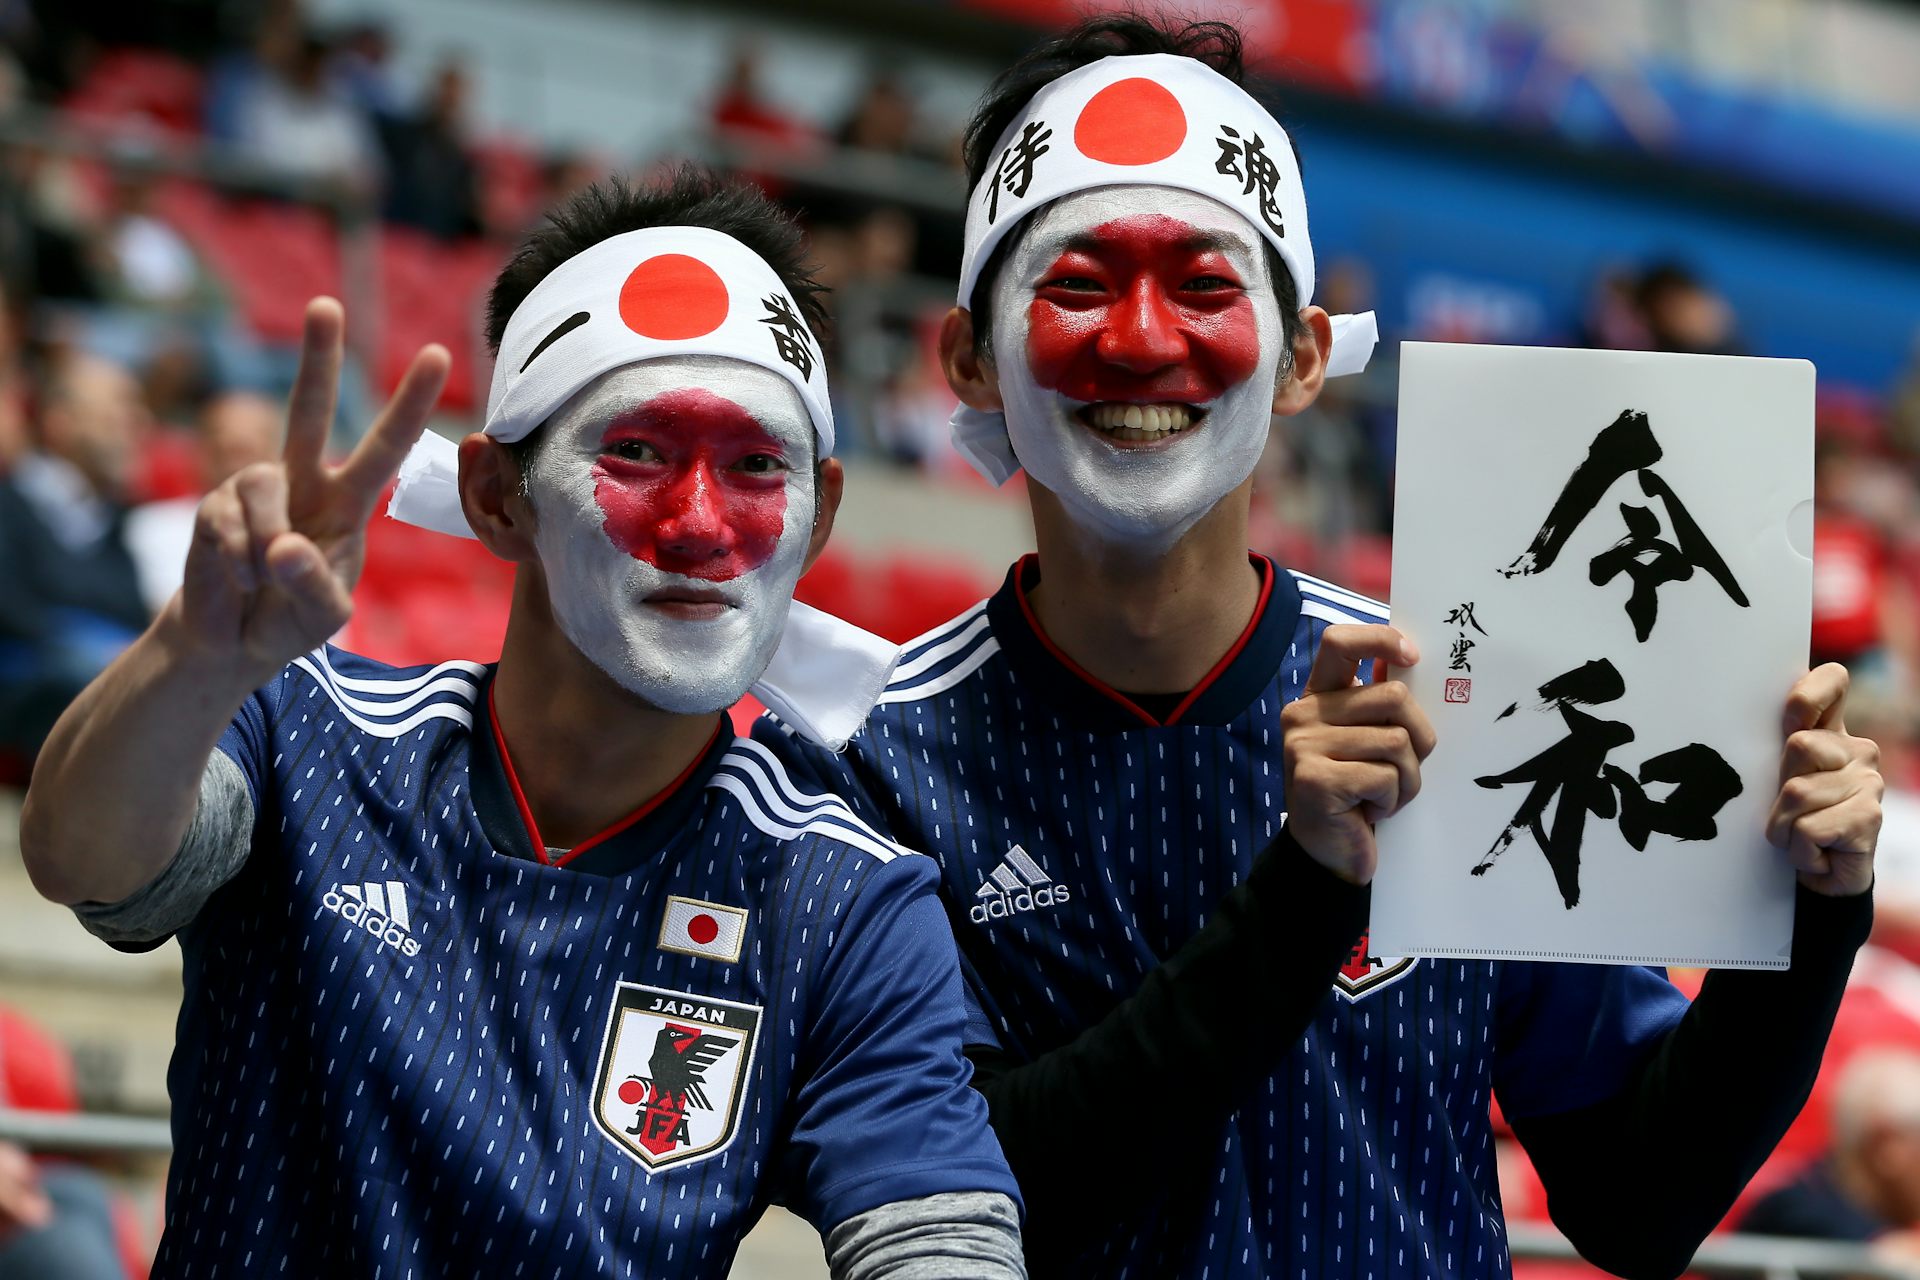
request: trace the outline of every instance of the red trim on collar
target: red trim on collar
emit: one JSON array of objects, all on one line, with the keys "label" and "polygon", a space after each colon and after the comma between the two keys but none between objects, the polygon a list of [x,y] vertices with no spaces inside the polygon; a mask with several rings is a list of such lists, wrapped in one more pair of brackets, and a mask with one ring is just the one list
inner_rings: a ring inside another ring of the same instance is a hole
[{"label": "red trim on collar", "polygon": [[1210,686],[1228,670],[1246,647],[1265,614],[1273,588],[1275,569],[1268,557],[1257,554],[1253,556],[1262,575],[1262,584],[1255,608],[1246,627],[1230,649],[1174,709],[1168,716],[1165,723],[1169,725],[1176,724]]},{"label": "red trim on collar", "polygon": [[1091,688],[1133,714],[1146,726],[1167,727],[1175,725],[1212,684],[1227,671],[1243,651],[1262,620],[1272,592],[1275,570],[1270,560],[1262,554],[1249,553],[1262,575],[1261,590],[1251,617],[1236,642],[1163,721],[1154,717],[1127,696],[1089,673],[1054,643],[1041,626],[1028,600],[1025,580],[1030,568],[1037,568],[1037,553],[1026,553],[1015,566],[1014,593],[1023,617],[1034,635],[1054,658]]},{"label": "red trim on collar", "polygon": [[537,858],[543,865],[562,867],[585,851],[620,834],[652,813],[681,788],[695,771],[719,737],[724,721],[717,723],[710,737],[682,772],[663,789],[633,812],[584,840],[556,859],[551,857],[526,800],[499,723],[494,698],[494,683],[488,685],[489,724],[506,779],[520,816]]}]

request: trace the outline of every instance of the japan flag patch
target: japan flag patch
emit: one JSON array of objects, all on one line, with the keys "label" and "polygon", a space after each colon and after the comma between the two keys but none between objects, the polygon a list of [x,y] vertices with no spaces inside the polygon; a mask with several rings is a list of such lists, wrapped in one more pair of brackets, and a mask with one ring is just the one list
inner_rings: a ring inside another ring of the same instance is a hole
[{"label": "japan flag patch", "polygon": [[747,921],[747,910],[675,895],[668,898],[657,946],[662,950],[701,957],[727,964],[738,962],[743,946]]}]

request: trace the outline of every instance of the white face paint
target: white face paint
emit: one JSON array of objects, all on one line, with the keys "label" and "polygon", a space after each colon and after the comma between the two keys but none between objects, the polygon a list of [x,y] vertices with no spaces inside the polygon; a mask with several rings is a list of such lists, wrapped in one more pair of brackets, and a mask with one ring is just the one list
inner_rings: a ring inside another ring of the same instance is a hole
[{"label": "white face paint", "polygon": [[1022,467],[1061,500],[1083,533],[1151,555],[1165,550],[1252,473],[1267,440],[1276,381],[1287,353],[1278,302],[1261,236],[1230,208],[1197,194],[1161,186],[1120,186],[1091,189],[1061,199],[1035,215],[995,280],[990,300],[994,354],[1009,436]]},{"label": "white face paint", "polygon": [[548,421],[528,469],[528,493],[535,512],[535,542],[560,630],[590,661],[648,704],[681,715],[716,711],[734,704],[765,669],[779,643],[815,520],[814,431],[802,401],[790,382],[767,369],[723,357],[677,355],[610,370],[577,393]]}]

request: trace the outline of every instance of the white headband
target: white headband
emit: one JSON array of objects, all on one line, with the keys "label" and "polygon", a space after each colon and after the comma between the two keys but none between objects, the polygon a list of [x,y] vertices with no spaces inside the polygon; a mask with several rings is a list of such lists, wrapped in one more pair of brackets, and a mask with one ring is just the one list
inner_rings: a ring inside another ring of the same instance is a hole
[{"label": "white headband", "polygon": [[[1298,165],[1286,130],[1244,90],[1195,59],[1174,54],[1111,56],[1076,70],[1044,86],[999,138],[989,156],[991,166],[969,196],[958,300],[970,307],[979,278],[994,250],[1020,221],[1062,196],[1100,187],[1146,185],[1176,188],[1213,199],[1238,213],[1273,246],[1292,276],[1299,306],[1310,304],[1315,286],[1315,265]],[[956,446],[989,480],[999,485],[1018,470],[1001,416],[960,407],[951,423]],[[1334,342],[1328,358],[1328,377],[1364,370],[1378,336],[1371,312],[1333,318]]]},{"label": "white headband", "polygon": [[[798,391],[813,424],[821,459],[833,452],[834,427],[821,350],[779,277],[765,261],[732,237],[701,227],[661,227],[624,233],[594,245],[555,268],[514,311],[503,334],[488,397],[485,433],[507,444],[524,438],[602,374],[643,360],[683,355],[726,356],[765,368],[785,377]],[[795,601],[773,661],[751,692],[810,738],[838,750],[864,720],[898,660],[898,647],[839,619]],[[457,445],[431,432],[421,438],[402,465],[387,514],[404,522],[456,536],[474,537],[459,501]]]},{"label": "white headband", "polygon": [[822,353],[787,289],[767,262],[731,236],[702,227],[659,227],[628,232],[595,244],[557,267],[517,306],[503,334],[488,397],[485,433],[506,443],[522,439],[601,374],[642,360],[679,355],[727,356],[769,369],[791,381],[807,407],[824,458],[833,452],[834,427]]}]

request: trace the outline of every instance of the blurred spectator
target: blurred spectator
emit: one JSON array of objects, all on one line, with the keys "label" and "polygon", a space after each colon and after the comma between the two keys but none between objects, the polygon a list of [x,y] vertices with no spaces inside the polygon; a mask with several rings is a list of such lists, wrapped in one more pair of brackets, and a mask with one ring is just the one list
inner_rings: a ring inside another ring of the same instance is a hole
[{"label": "blurred spectator", "polygon": [[420,229],[443,240],[476,235],[482,230],[474,161],[469,150],[465,116],[469,90],[468,72],[459,63],[450,61],[439,68],[419,112],[414,117],[389,121],[381,133],[387,156],[388,182],[385,215],[390,221]]},{"label": "blurred spectator", "polygon": [[809,136],[806,127],[765,99],[759,87],[759,47],[748,40],[736,46],[727,76],[710,111],[712,123],[721,129],[755,135],[767,141],[778,143],[794,141]]},{"label": "blurred spectator", "polygon": [[155,179],[135,164],[115,171],[97,234],[93,265],[105,300],[142,309],[170,312],[209,311],[219,306],[219,285],[186,239],[154,206]]},{"label": "blurred spectator", "polygon": [[124,539],[137,569],[141,593],[149,612],[158,612],[181,583],[200,497],[232,474],[253,463],[271,461],[278,456],[281,427],[281,405],[265,396],[248,391],[232,391],[213,396],[201,410],[197,440],[200,465],[199,485],[197,494],[143,504],[128,513]]},{"label": "blurred spectator", "polygon": [[881,69],[873,73],[834,135],[840,146],[886,154],[913,156],[940,162],[946,158],[939,149],[922,149],[917,131],[918,123],[912,99],[892,71]]},{"label": "blurred spectator", "polygon": [[372,188],[377,172],[377,152],[371,124],[329,77],[329,47],[310,32],[288,42],[276,31],[264,46],[252,72],[235,91],[233,141],[260,164],[292,177],[360,193]]},{"label": "blurred spectator", "polygon": [[1637,291],[1639,307],[1651,348],[1660,351],[1702,354],[1739,354],[1732,307],[1688,268],[1678,263],[1663,263],[1648,270],[1640,280]]},{"label": "blurred spectator", "polygon": [[0,480],[0,582],[0,749],[32,756],[66,703],[130,642],[147,621],[133,561],[123,539],[124,497],[146,417],[136,382],[123,368],[93,357],[68,356],[46,377],[31,447]]},{"label": "blurred spectator", "polygon": [[86,258],[92,224],[70,164],[37,148],[23,145],[8,148],[0,157],[0,277],[33,299],[92,301],[97,299],[95,276]]},{"label": "blurred spectator", "polygon": [[230,49],[214,61],[208,72],[203,107],[203,132],[216,141],[239,144],[246,126],[245,117],[272,68],[288,64],[302,36],[302,21],[296,0],[276,0],[262,5],[253,17],[251,35],[244,47]]},{"label": "blurred spectator", "polygon": [[388,120],[401,114],[401,99],[392,82],[388,65],[390,41],[387,29],[376,20],[368,19],[349,24],[338,36],[331,71],[345,96],[361,111],[376,121]]},{"label": "blurred spectator", "polygon": [[1889,700],[1905,696],[1917,629],[1913,598],[1901,576],[1893,571],[1887,536],[1860,513],[1854,497],[1862,471],[1878,470],[1877,462],[1851,444],[1829,437],[1816,447],[1812,637],[1811,653],[1814,664],[1835,660],[1849,667],[1856,685]]},{"label": "blurred spectator", "polygon": [[1612,267],[1597,275],[1590,292],[1581,322],[1579,339],[1582,346],[1608,350],[1646,350],[1653,344],[1640,303],[1638,281],[1630,270]]},{"label": "blurred spectator", "polygon": [[1920,1056],[1905,1048],[1862,1051],[1847,1065],[1833,1099],[1833,1141],[1828,1155],[1785,1185],[1757,1202],[1739,1225],[1747,1233],[1873,1243],[1887,1256],[1907,1261],[1920,1260],[1915,1229],[1920,1226]]},{"label": "blurred spectator", "polygon": [[[37,1162],[15,1144],[0,1141],[0,1280],[124,1280],[128,1273],[118,1243],[112,1203],[105,1185],[92,1171],[75,1164],[49,1161]],[[0,1106],[71,1113],[76,1107],[70,1059],[63,1046],[15,1012],[0,1006]]]}]

